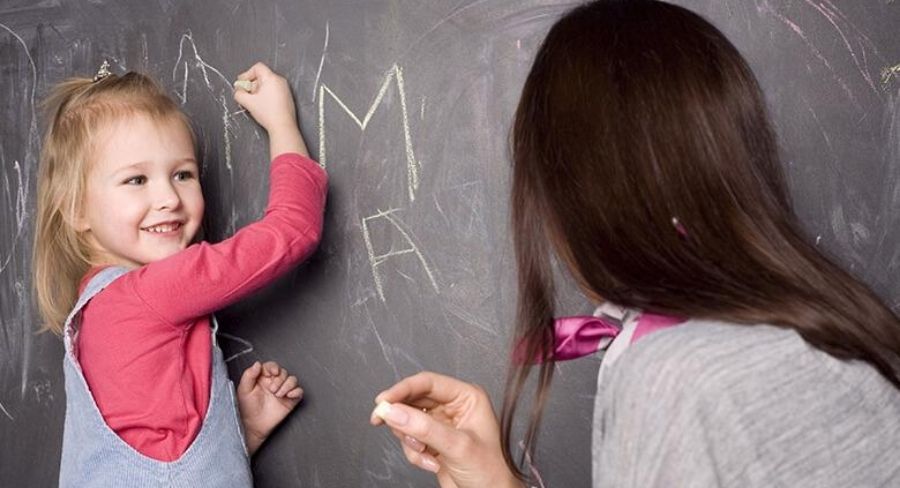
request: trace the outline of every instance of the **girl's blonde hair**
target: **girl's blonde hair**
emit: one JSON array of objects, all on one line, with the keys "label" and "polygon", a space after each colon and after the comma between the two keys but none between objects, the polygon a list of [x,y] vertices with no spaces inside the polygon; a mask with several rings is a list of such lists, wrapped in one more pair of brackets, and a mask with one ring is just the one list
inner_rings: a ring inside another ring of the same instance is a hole
[{"label": "girl's blonde hair", "polygon": [[124,116],[145,115],[158,122],[177,120],[184,123],[193,136],[188,119],[175,102],[150,78],[138,73],[130,72],[120,76],[110,75],[97,81],[87,78],[72,78],[56,85],[43,102],[47,124],[39,163],[37,215],[33,251],[33,281],[36,299],[43,321],[40,330],[62,334],[64,323],[77,298],[79,282],[92,265],[90,247],[83,232],[77,230],[75,223],[81,214],[88,174],[96,154],[98,134]]}]

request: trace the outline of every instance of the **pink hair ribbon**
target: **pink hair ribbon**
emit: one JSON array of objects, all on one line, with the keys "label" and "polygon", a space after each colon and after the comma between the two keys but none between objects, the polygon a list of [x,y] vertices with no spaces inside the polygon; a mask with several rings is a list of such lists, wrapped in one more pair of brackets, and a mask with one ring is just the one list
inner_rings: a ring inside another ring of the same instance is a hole
[{"label": "pink hair ribbon", "polygon": [[[554,324],[554,347],[551,356],[554,361],[562,361],[580,358],[594,353],[601,349],[601,344],[604,339],[610,339],[605,346],[620,333],[621,327],[612,320],[603,317],[587,316],[568,316],[555,319]],[[673,326],[686,321],[682,318],[648,313],[641,313],[631,339],[632,344],[642,337],[655,331]],[[521,358],[524,343],[520,343],[516,350],[515,357]],[[538,364],[542,362],[540,358],[536,358],[533,362]]]}]

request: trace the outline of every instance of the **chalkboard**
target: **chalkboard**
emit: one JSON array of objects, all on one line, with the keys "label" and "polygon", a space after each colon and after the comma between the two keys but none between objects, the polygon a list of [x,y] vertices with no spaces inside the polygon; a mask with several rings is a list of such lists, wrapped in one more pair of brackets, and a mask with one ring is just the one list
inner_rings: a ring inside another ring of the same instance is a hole
[{"label": "chalkboard", "polygon": [[[499,402],[515,299],[515,270],[508,229],[509,166],[507,144],[512,114],[533,55],[548,26],[573,3],[547,0],[259,0],[255,1],[5,0],[0,7],[0,162],[0,486],[52,487],[57,482],[64,403],[61,340],[49,334],[38,335],[29,274],[40,127],[35,105],[52,84],[73,75],[91,75],[105,58],[115,71],[139,70],[157,77],[198,126],[210,241],[220,240],[262,215],[268,182],[266,136],[230,98],[230,80],[255,61],[264,60],[291,81],[310,151],[327,167],[331,180],[324,239],[314,258],[267,289],[219,315],[232,379],[256,359],[276,359],[298,375],[308,395],[252,462],[259,487],[382,487],[435,485],[432,477],[408,466],[391,434],[366,424],[375,393],[400,378],[426,368],[482,383]],[[705,15],[721,28],[749,59],[764,88],[778,132],[796,208],[810,239],[871,285],[895,309],[900,288],[894,278],[900,256],[900,62],[900,3],[887,0],[685,0],[677,2]],[[535,466],[547,487],[588,487],[590,480],[590,424],[598,358],[560,365]],[[586,313],[592,306],[570,285],[563,289],[560,311]]]}]

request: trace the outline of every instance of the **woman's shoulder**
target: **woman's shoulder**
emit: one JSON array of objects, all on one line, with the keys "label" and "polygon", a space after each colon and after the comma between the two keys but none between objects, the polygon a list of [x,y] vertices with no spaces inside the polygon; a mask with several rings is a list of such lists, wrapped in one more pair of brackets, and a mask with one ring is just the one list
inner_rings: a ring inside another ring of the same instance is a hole
[{"label": "woman's shoulder", "polygon": [[719,321],[691,320],[680,325],[652,333],[633,344],[610,371],[608,388],[624,390],[630,395],[688,395],[694,400],[706,397],[712,401],[730,396],[742,401],[753,398],[771,398],[795,396],[798,389],[810,392],[839,390],[888,397],[897,402],[900,395],[874,368],[863,362],[837,359],[813,347],[794,330],[765,324],[743,325]]},{"label": "woman's shoulder", "polygon": [[[732,486],[771,486],[775,484],[817,486],[894,486],[896,475],[890,464],[900,453],[900,393],[866,362],[838,360],[810,346],[793,330],[766,325],[749,326],[709,321],[692,321],[652,333],[634,344],[612,367],[596,395],[600,414],[593,425],[602,442],[594,446],[598,461],[607,466],[626,466],[655,452],[674,453],[649,473],[687,482],[697,476],[695,486],[705,486],[716,483]],[[729,475],[729,480],[703,477],[711,473]],[[612,468],[611,479],[618,473]]]},{"label": "woman's shoulder", "polygon": [[783,358],[786,354],[811,353],[810,348],[794,330],[762,324],[754,325],[741,325],[722,321],[690,320],[682,324],[657,331],[644,337],[633,344],[622,358],[623,364],[622,370],[638,371],[646,369],[658,372],[662,370],[673,373],[681,372],[698,374],[712,366],[722,368],[742,370],[770,367],[776,363],[761,361],[767,358]]}]

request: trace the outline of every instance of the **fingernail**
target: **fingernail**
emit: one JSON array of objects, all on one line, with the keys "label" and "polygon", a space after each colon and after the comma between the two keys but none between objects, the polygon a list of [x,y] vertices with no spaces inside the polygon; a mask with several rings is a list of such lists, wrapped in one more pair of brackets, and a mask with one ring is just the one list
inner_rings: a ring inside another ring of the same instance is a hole
[{"label": "fingernail", "polygon": [[404,434],[403,441],[407,446],[416,451],[419,452],[423,452],[426,446],[421,442],[413,437]]},{"label": "fingernail", "polygon": [[391,406],[388,410],[386,414],[386,420],[395,425],[402,426],[407,423],[409,418],[408,414],[404,411],[398,408]]},{"label": "fingernail", "polygon": [[428,455],[422,455],[421,462],[422,467],[431,472],[436,473],[440,470],[440,466],[438,462],[432,457]]}]

